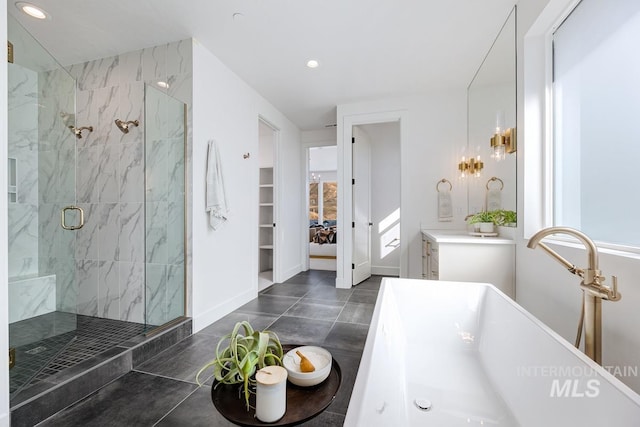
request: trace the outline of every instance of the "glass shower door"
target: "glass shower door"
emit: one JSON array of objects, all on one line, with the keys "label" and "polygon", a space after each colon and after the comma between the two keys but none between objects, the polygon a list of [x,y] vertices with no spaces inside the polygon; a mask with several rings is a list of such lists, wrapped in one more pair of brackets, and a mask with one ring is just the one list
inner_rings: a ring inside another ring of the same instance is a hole
[{"label": "glass shower door", "polygon": [[81,211],[76,206],[76,190],[75,81],[28,32],[21,27],[13,17],[8,16],[8,37],[14,48],[14,62],[8,65],[8,160],[9,170],[8,206],[9,332],[10,347],[15,353],[14,364],[10,371],[10,394],[11,400],[22,390],[36,383],[46,372],[46,365],[75,338],[77,297],[75,251],[76,242],[75,229],[81,226]]},{"label": "glass shower door", "polygon": [[185,179],[186,107],[184,103],[149,85],[145,85],[145,241],[145,309],[146,323],[151,326],[161,326],[185,315]]}]

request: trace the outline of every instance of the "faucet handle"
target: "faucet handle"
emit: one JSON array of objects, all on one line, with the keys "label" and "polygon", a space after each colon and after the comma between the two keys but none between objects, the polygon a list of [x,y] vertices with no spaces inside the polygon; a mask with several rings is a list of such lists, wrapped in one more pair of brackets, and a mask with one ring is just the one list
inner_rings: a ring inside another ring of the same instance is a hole
[{"label": "faucet handle", "polygon": [[585,291],[590,292],[593,296],[613,302],[621,300],[621,293],[618,292],[617,276],[612,276],[612,285],[610,288],[602,283],[605,279],[603,276],[595,275],[595,280],[591,282],[587,282],[584,279],[579,286]]},{"label": "faucet handle", "polygon": [[621,299],[621,295],[618,291],[618,283],[617,276],[613,275],[612,276],[612,284],[611,291],[609,292],[611,296],[609,298],[610,301],[617,301]]}]

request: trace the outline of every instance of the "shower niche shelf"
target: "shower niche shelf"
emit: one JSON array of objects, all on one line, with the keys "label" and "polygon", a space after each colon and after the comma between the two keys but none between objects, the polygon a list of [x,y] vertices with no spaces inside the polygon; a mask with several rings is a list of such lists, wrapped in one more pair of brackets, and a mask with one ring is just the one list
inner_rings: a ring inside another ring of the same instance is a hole
[{"label": "shower niche shelf", "polygon": [[17,203],[17,159],[9,157],[8,160],[8,203]]}]

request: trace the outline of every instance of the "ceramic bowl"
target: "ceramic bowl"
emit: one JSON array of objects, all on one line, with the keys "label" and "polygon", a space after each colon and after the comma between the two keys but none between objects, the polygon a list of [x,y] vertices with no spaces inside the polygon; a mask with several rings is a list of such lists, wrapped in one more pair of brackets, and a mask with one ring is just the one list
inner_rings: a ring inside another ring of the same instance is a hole
[{"label": "ceramic bowl", "polygon": [[[317,385],[326,379],[329,375],[331,370],[332,358],[331,353],[321,347],[311,346],[301,346],[293,349],[286,353],[283,359],[283,365],[288,372],[288,380],[293,384],[300,386],[307,387]],[[299,351],[311,361],[316,369],[312,372],[301,372],[300,367],[300,358],[295,351]]]}]

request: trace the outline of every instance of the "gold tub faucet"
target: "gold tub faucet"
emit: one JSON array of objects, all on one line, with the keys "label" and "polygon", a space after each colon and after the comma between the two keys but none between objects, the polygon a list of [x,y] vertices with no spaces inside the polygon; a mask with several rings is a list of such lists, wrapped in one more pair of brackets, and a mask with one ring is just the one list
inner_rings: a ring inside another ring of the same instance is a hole
[{"label": "gold tub faucet", "polygon": [[[602,358],[601,303],[603,299],[616,302],[622,298],[617,288],[617,276],[612,276],[612,287],[604,285],[605,278],[598,268],[598,252],[595,243],[586,235],[580,231],[567,227],[550,227],[541,230],[534,234],[529,240],[527,247],[534,249],[538,246],[567,268],[569,272],[582,278],[580,286],[583,291],[583,299],[582,312],[575,347],[579,346],[583,324],[585,332],[585,354],[597,363],[602,364]],[[554,234],[565,234],[575,237],[586,247],[588,259],[588,267],[584,269],[578,268],[541,241],[545,237]]]}]

